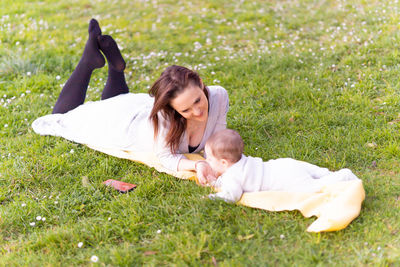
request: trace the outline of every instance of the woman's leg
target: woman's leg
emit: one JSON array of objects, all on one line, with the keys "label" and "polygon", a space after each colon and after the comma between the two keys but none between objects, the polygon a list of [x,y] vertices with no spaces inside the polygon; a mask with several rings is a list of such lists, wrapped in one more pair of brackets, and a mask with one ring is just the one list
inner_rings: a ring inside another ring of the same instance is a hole
[{"label": "woman's leg", "polygon": [[105,63],[104,58],[99,49],[97,38],[101,35],[101,30],[98,23],[95,19],[92,19],[89,24],[89,38],[86,44],[82,57],[77,66],[64,86],[53,109],[53,113],[65,113],[84,103],[87,89],[91,75],[94,69],[103,67]]},{"label": "woman's leg", "polygon": [[105,86],[102,93],[102,100],[113,97],[120,94],[124,94],[129,92],[129,90],[125,80],[124,72],[125,66],[125,62],[116,43],[112,37],[108,35],[102,35],[98,37],[99,47],[107,59],[108,63],[108,78]]}]

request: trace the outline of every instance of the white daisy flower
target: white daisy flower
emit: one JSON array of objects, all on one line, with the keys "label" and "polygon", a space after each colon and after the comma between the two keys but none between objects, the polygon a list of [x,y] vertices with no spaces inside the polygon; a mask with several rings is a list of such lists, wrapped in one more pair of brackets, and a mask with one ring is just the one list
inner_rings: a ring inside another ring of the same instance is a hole
[{"label": "white daisy flower", "polygon": [[90,258],[91,261],[95,263],[98,262],[98,257],[94,255]]}]

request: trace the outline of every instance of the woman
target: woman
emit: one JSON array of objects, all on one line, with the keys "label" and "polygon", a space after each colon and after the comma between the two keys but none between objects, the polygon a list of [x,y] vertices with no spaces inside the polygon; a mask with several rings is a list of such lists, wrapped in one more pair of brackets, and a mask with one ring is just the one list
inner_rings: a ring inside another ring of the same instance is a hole
[{"label": "woman", "polygon": [[[206,87],[197,73],[180,66],[171,66],[166,69],[152,87],[148,94],[130,94],[126,84],[124,74],[125,64],[117,45],[111,37],[106,35],[101,35],[101,30],[96,20],[92,19],[89,25],[89,38],[87,42],[81,59],[76,68],[64,86],[54,107],[53,114],[42,117],[34,121],[32,125],[35,132],[44,135],[61,136],[69,140],[84,144],[119,149],[127,151],[154,151],[163,166],[173,171],[190,170],[196,170],[200,183],[205,183],[207,175],[212,175],[212,171],[209,165],[204,161],[193,161],[185,158],[183,153],[198,152],[203,149],[206,141],[214,132],[226,128],[226,115],[229,104],[227,92],[221,87],[216,86]],[[94,69],[104,67],[105,61],[102,52],[108,60],[108,78],[102,93],[102,100],[83,104],[91,75]]]}]

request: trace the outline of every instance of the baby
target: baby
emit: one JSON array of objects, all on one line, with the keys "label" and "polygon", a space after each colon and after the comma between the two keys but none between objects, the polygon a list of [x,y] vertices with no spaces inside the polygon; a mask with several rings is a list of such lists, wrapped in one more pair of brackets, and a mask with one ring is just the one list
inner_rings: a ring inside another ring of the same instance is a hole
[{"label": "baby", "polygon": [[207,141],[205,146],[206,160],[214,171],[217,179],[210,184],[220,192],[208,196],[213,199],[218,198],[230,202],[235,202],[239,200],[244,192],[271,191],[317,192],[325,185],[332,184],[341,181],[345,181],[359,179],[348,169],[343,169],[333,172],[309,163],[288,158],[281,158],[265,162],[260,158],[246,156],[242,155],[244,144],[240,135],[234,130],[227,129],[218,132],[211,136]]}]

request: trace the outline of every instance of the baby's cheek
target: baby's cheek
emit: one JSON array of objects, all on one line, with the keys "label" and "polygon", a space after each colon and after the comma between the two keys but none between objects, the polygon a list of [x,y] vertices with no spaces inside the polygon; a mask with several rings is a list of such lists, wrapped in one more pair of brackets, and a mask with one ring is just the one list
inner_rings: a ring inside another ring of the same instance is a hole
[{"label": "baby's cheek", "polygon": [[217,166],[215,164],[211,163],[210,164],[211,168],[215,171]]}]

